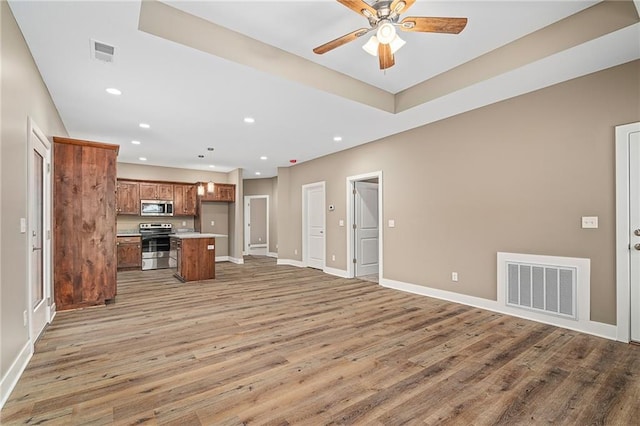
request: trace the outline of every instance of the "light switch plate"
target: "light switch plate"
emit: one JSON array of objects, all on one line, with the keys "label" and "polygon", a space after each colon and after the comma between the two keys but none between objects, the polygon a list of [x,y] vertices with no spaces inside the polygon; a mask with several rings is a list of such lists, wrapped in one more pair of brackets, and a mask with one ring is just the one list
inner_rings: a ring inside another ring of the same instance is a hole
[{"label": "light switch plate", "polygon": [[598,227],[598,216],[583,216],[582,219],[582,228],[585,229],[597,229]]},{"label": "light switch plate", "polygon": [[27,227],[26,218],[20,218],[20,233],[26,233],[27,231]]},{"label": "light switch plate", "polygon": [[391,219],[388,221],[388,225],[390,228],[394,228],[395,226],[395,220]]},{"label": "light switch plate", "polygon": [[342,227],[344,226],[344,220],[339,220],[339,226]]},{"label": "light switch plate", "polygon": [[208,245],[207,248],[209,250],[214,250],[214,245]]}]

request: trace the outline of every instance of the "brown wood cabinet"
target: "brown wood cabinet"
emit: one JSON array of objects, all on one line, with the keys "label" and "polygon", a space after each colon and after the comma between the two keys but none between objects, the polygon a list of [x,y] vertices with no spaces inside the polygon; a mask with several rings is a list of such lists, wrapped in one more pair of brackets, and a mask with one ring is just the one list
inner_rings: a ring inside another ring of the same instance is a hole
[{"label": "brown wood cabinet", "polygon": [[183,282],[206,280],[215,278],[215,238],[186,238],[182,239],[173,237],[175,243],[177,248],[177,271],[174,275]]},{"label": "brown wood cabinet", "polygon": [[170,201],[174,199],[174,191],[173,184],[169,183],[163,183],[139,182],[140,198],[142,200],[168,200]]},{"label": "brown wood cabinet", "polygon": [[124,270],[141,269],[142,265],[142,261],[141,236],[117,236],[117,270]]},{"label": "brown wood cabinet", "polygon": [[116,159],[119,146],[59,137],[54,137],[53,189],[54,297],[58,311],[103,304],[116,296]]},{"label": "brown wood cabinet", "polygon": [[192,184],[174,184],[173,195],[174,193],[174,216],[192,216],[196,215],[197,191],[196,185]]},{"label": "brown wood cabinet", "polygon": [[209,193],[206,191],[207,183],[202,182],[198,184],[203,186],[205,189],[205,194],[199,197],[201,201],[214,201],[231,202],[235,202],[235,184],[231,184],[215,183],[213,193]]},{"label": "brown wood cabinet", "polygon": [[139,183],[134,181],[122,180],[118,179],[116,188],[117,202],[117,214],[128,215],[140,215],[140,202]]}]

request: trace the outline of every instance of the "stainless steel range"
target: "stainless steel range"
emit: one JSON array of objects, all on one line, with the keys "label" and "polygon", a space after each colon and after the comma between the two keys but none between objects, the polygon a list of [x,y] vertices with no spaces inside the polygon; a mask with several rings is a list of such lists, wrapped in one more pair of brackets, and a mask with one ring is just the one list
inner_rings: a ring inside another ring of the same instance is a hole
[{"label": "stainless steel range", "polygon": [[170,236],[172,232],[172,225],[160,223],[140,223],[139,230],[142,240],[142,270],[160,269],[169,268]]}]

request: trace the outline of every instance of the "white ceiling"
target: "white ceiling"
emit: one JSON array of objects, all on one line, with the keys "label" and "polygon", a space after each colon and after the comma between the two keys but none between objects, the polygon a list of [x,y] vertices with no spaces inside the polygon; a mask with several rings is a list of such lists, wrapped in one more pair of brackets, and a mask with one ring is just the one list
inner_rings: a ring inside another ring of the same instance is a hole
[{"label": "white ceiling", "polygon": [[[92,1],[46,2],[13,0],[9,3],[71,137],[120,144],[119,161],[224,172],[242,167],[245,178],[275,176],[277,167],[290,166],[289,160],[305,161],[371,141],[497,101],[639,58],[640,54],[640,26],[636,24],[518,68],[394,115],[287,79],[190,48],[138,30],[140,1]],[[335,1],[172,1],[167,4],[395,94],[597,3],[593,1],[418,1],[404,16],[449,16],[469,18],[469,23],[460,35],[400,33],[407,43],[396,55],[396,65],[385,72],[378,70],[377,60],[360,49],[365,40],[357,40],[319,57],[312,52],[312,48],[359,28],[368,26],[367,20]],[[115,63],[107,64],[90,58],[90,38],[116,46]],[[105,93],[106,87],[116,87],[124,93],[118,97]],[[152,125],[148,131],[137,127],[141,121]],[[249,126],[243,120],[248,115],[257,121]],[[332,140],[337,134],[343,138],[342,143]],[[141,145],[131,145],[131,140],[141,140]]]}]

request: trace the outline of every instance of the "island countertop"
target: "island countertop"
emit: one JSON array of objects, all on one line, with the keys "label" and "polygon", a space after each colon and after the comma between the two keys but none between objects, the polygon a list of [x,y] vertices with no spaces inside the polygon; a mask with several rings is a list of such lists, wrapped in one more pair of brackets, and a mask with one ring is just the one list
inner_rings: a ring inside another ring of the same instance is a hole
[{"label": "island countertop", "polygon": [[182,239],[205,238],[227,238],[229,235],[219,234],[210,233],[188,232],[183,232],[181,233],[170,234],[170,238],[171,237]]}]

